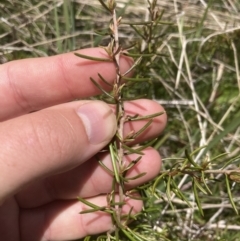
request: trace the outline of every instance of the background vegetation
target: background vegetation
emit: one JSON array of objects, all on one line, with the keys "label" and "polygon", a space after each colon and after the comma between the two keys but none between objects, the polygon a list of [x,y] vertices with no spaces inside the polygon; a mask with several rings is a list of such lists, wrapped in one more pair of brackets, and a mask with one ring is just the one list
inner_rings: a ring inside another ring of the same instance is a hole
[{"label": "background vegetation", "polygon": [[[148,197],[144,212],[137,222],[132,224],[142,238],[136,240],[239,240],[240,219],[237,214],[240,206],[239,170],[240,154],[240,68],[238,52],[240,51],[240,4],[238,0],[157,0],[157,7],[160,12],[164,11],[159,24],[150,30],[149,25],[133,25],[133,23],[151,21],[151,14],[148,9],[149,5],[148,0],[118,0],[118,15],[123,16],[123,24],[119,27],[121,43],[124,47],[136,42],[135,46],[130,53],[151,54],[142,60],[136,69],[136,75],[140,78],[148,78],[143,82],[138,83],[124,94],[129,96],[142,95],[155,100],[164,106],[168,114],[169,120],[166,130],[153,144],[160,152],[163,158],[163,170],[157,182],[141,190],[142,194]],[[99,35],[100,31],[108,26],[109,18],[97,0],[47,0],[43,1],[29,0],[1,0],[0,5],[0,63],[22,58],[48,56],[83,48],[107,44],[109,36]],[[156,188],[154,195],[150,195],[154,184]]]}]

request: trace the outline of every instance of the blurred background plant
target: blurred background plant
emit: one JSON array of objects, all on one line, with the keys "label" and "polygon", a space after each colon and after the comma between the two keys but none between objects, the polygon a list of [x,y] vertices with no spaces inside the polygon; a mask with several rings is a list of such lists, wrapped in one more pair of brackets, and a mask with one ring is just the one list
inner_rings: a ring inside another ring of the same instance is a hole
[{"label": "blurred background plant", "polygon": [[[156,180],[139,188],[143,196],[147,197],[144,210],[137,221],[130,224],[136,235],[130,236],[136,240],[239,240],[240,220],[238,213],[240,202],[239,188],[240,136],[240,77],[238,53],[240,49],[240,4],[238,0],[157,0],[154,12],[158,10],[160,15],[158,24],[151,24],[153,13],[149,7],[152,1],[142,0],[117,0],[118,15],[123,17],[122,24],[119,28],[122,47],[136,44],[129,52],[137,59],[140,53],[144,57],[135,69],[136,76],[141,80],[126,91],[125,96],[143,96],[153,99],[164,106],[168,114],[168,125],[165,131],[153,144],[163,157],[162,171]],[[88,1],[84,0],[48,0],[44,1],[24,0],[1,0],[0,5],[0,63],[18,59],[32,57],[49,56],[78,49],[108,44],[109,36],[102,31],[108,28],[109,17],[97,0]],[[94,237],[89,237],[85,240],[94,240]]]}]

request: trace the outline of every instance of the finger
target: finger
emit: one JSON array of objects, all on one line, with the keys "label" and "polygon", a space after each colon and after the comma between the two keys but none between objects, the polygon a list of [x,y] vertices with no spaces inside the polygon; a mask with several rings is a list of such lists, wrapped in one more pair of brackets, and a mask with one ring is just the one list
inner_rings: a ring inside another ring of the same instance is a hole
[{"label": "finger", "polygon": [[[112,221],[110,215],[103,212],[94,212],[86,214],[79,214],[79,212],[90,208],[80,202],[72,201],[65,201],[63,202],[57,201],[50,204],[34,209],[26,209],[21,211],[20,216],[20,230],[22,230],[21,239],[23,241],[48,240],[60,241],[65,240],[74,240],[90,235],[98,234],[104,232],[106,232],[113,228]],[[126,199],[126,205],[123,206],[123,213],[127,214],[133,207],[132,214],[134,214],[140,211],[142,206],[142,202],[136,200]],[[106,206],[106,196],[100,196],[88,199],[89,202],[99,206]]]},{"label": "finger", "polygon": [[[25,208],[30,208],[37,207],[56,200],[76,199],[77,196],[86,197],[92,197],[97,195],[111,192],[112,188],[113,175],[112,175],[101,167],[96,158],[93,158],[82,165],[68,172],[53,176],[45,179],[29,186],[18,194],[17,195],[17,200],[20,207]],[[161,159],[157,151],[152,148],[145,149],[141,160],[131,169],[126,173],[126,178],[132,178],[142,173],[145,173],[145,175],[135,180],[129,180],[125,187],[127,190],[144,183],[154,178],[159,173],[161,165]],[[110,155],[103,155],[98,157],[109,170],[113,170]],[[139,155],[133,154],[125,157],[124,160],[126,165],[130,164],[132,161],[137,159]]]},{"label": "finger", "polygon": [[[83,166],[81,166],[76,170],[63,174],[60,177],[56,176],[49,179],[45,179],[40,182],[36,182],[31,185],[18,194],[17,196],[19,204],[23,207],[31,207],[41,205],[53,200],[60,198],[66,199],[67,198],[74,198],[78,195],[88,196],[96,195],[100,193],[96,188],[95,193],[91,191],[88,195],[86,190],[92,190],[93,187],[86,188],[84,192],[84,186],[88,187],[88,184],[83,183],[89,181],[91,182],[96,179],[97,174],[92,176],[91,173],[91,168],[94,170],[99,165],[95,159],[92,164],[96,163],[93,168],[90,161],[90,168],[87,163]],[[138,167],[140,172],[147,172],[146,176],[139,180],[139,184],[151,179],[156,175],[159,170],[160,162],[160,156],[153,150],[146,152]],[[139,100],[125,103],[125,108],[127,115],[136,115],[138,112],[140,116],[149,115],[154,113],[163,111],[163,108],[155,102],[150,100]],[[146,134],[144,133],[136,140],[139,142],[154,138],[160,134],[165,127],[167,118],[165,114],[155,118],[151,126],[146,130]],[[148,120],[135,121],[137,122],[126,123],[124,128],[125,130],[125,136],[130,132],[139,130],[141,128],[146,124]],[[106,183],[111,184],[108,174],[104,179],[104,172],[101,176]],[[105,194],[109,190],[109,186],[106,186]],[[109,163],[110,160],[109,155],[107,158]],[[139,173],[137,170],[135,174]],[[81,180],[84,181],[82,184]]]},{"label": "finger", "polygon": [[17,202],[13,199],[15,198],[10,198],[0,206],[0,234],[1,240],[11,241],[15,241],[19,240],[19,208]]},{"label": "finger", "polygon": [[104,147],[110,141],[116,130],[115,116],[107,104],[99,101],[81,101],[77,102],[73,102],[26,115],[3,122],[0,126],[0,168],[1,172],[0,179],[0,200],[15,193],[29,182],[55,174],[72,169],[91,157]]},{"label": "finger", "polygon": [[[112,82],[116,75],[115,65],[111,62],[102,62],[83,59],[75,56],[74,53],[68,53],[50,57],[29,59],[14,61],[1,65],[0,66],[0,73],[1,89],[0,96],[1,100],[0,105],[0,121],[26,113],[54,105],[67,102],[79,98],[83,98],[94,95],[101,93],[90,80],[90,76],[98,82],[106,89],[110,87],[103,83],[105,82],[99,80],[98,73],[100,73],[107,81]],[[79,53],[102,58],[107,58],[106,52],[101,48],[92,48],[78,51]],[[132,64],[132,60],[122,55],[120,64],[122,73],[128,70]]]}]

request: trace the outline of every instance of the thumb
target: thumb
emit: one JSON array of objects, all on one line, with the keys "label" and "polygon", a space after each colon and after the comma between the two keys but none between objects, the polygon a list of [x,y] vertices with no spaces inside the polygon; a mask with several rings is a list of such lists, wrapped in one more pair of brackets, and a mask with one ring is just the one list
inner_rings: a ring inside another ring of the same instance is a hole
[{"label": "thumb", "polygon": [[46,109],[0,123],[0,173],[0,201],[11,195],[15,194],[28,183],[48,176],[67,171],[79,165],[102,149],[111,139],[115,133],[116,129],[116,119],[110,107],[106,104],[100,101],[76,101]]}]

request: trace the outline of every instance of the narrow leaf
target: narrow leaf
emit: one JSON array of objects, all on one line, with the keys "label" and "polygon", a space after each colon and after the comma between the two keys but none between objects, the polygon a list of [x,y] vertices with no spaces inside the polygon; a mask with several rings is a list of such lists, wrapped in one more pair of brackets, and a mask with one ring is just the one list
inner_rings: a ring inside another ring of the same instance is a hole
[{"label": "narrow leaf", "polygon": [[205,174],[203,170],[201,173],[201,175],[202,181],[207,190],[207,191],[211,196],[212,194],[212,193],[207,184],[205,178]]},{"label": "narrow leaf", "polygon": [[135,139],[140,135],[152,124],[153,120],[152,119],[150,120],[138,131],[134,134],[133,134],[132,138]]},{"label": "narrow leaf", "polygon": [[144,116],[137,116],[139,115],[132,116],[128,116],[126,117],[126,121],[135,121],[142,120],[151,119],[159,116],[165,113],[165,111],[161,111],[163,112],[158,112],[150,115]]},{"label": "narrow leaf", "polygon": [[113,87],[113,84],[110,83],[104,79],[102,75],[98,73],[99,78],[107,85],[111,87]]},{"label": "narrow leaf", "polygon": [[136,149],[139,151],[141,151],[145,149],[150,146],[154,145],[152,144],[157,140],[155,139],[151,140],[153,141],[147,142],[147,143],[143,145]]},{"label": "narrow leaf", "polygon": [[154,183],[152,188],[153,192],[154,193],[156,189],[156,188],[161,180],[167,175],[168,175],[168,173],[164,173],[162,174],[158,177],[157,178]]},{"label": "narrow leaf", "polygon": [[102,206],[98,206],[80,197],[78,197],[78,200],[88,206],[92,208],[93,209],[84,210],[80,212],[80,214],[91,213],[91,212],[102,211],[109,213],[110,213],[114,212],[108,209],[106,209],[108,208],[104,206],[100,207]]},{"label": "narrow leaf", "polygon": [[152,186],[152,183],[146,183],[146,184],[139,186],[135,189],[139,190],[146,189]]},{"label": "narrow leaf", "polygon": [[102,31],[94,30],[94,33],[98,34],[96,35],[105,36],[109,36],[111,33],[109,29],[109,28],[105,29],[100,30]]},{"label": "narrow leaf", "polygon": [[[105,235],[101,235],[99,236],[98,236],[96,241],[104,241],[108,239],[109,238]],[[92,237],[91,235],[90,237]],[[84,239],[84,241],[85,241],[85,240]]]},{"label": "narrow leaf", "polygon": [[122,48],[124,52],[124,50],[129,50],[136,46],[136,42],[128,46]]},{"label": "narrow leaf", "polygon": [[100,58],[91,56],[85,55],[78,53],[74,53],[75,55],[81,58],[82,58],[95,61],[106,62],[113,62],[113,60],[109,58]]},{"label": "narrow leaf", "polygon": [[86,236],[84,239],[84,241],[90,241],[91,240],[91,236]]},{"label": "narrow leaf", "polygon": [[200,200],[198,195],[197,188],[195,181],[195,179],[193,179],[193,183],[192,183],[194,195],[196,202],[197,205],[200,212],[203,217],[204,215],[203,210],[202,209]]},{"label": "narrow leaf", "polygon": [[162,137],[158,137],[156,141],[153,146],[154,149],[159,150],[159,149],[163,144],[164,143],[166,142],[171,134],[170,132],[168,133],[167,133]]},{"label": "narrow leaf", "polygon": [[112,215],[112,217],[114,220],[114,221],[116,224],[118,228],[122,228],[122,224],[119,219],[118,215],[115,210]]},{"label": "narrow leaf", "polygon": [[240,157],[240,156],[236,156],[238,157],[235,157],[226,162],[225,164],[221,169],[223,170],[224,169],[231,164],[236,160],[238,160]]},{"label": "narrow leaf", "polygon": [[147,237],[145,237],[141,235],[137,232],[134,232],[132,229],[128,228],[126,229],[137,239],[135,240],[142,241],[149,241],[149,238]]},{"label": "narrow leaf", "polygon": [[130,153],[125,153],[127,154],[131,154],[135,153],[140,155],[144,155],[145,154],[137,149],[132,148],[124,144],[122,144],[124,148],[125,149]]},{"label": "narrow leaf", "polygon": [[126,204],[125,202],[118,202],[112,201],[111,203],[111,207],[122,206]]},{"label": "narrow leaf", "polygon": [[131,67],[132,68],[130,68],[121,76],[125,76],[129,73],[141,62],[142,58],[143,57],[139,57]]},{"label": "narrow leaf", "polygon": [[133,237],[132,236],[127,230],[124,229],[120,230],[124,233],[129,240],[130,241],[138,241]]},{"label": "narrow leaf", "polygon": [[209,162],[212,162],[220,158],[221,157],[228,155],[230,153],[222,153],[218,155],[211,159]]},{"label": "narrow leaf", "polygon": [[88,206],[92,208],[97,208],[95,209],[102,208],[98,206],[80,197],[78,197],[78,200]]},{"label": "narrow leaf", "polygon": [[170,176],[168,176],[167,185],[166,190],[166,194],[170,205],[173,210],[174,210],[174,207],[171,200],[171,185],[172,177]]},{"label": "narrow leaf", "polygon": [[114,172],[114,176],[116,180],[117,183],[120,184],[120,179],[117,165],[118,165],[116,162],[115,154],[114,153],[113,146],[111,143],[109,146],[111,158],[113,168]]},{"label": "narrow leaf", "polygon": [[151,54],[137,54],[131,53],[127,52],[129,53],[124,53],[124,55],[131,57],[152,57],[156,55],[155,53],[153,54],[149,53]]},{"label": "narrow leaf", "polygon": [[106,96],[112,99],[114,99],[114,97],[112,96],[106,91],[100,86],[102,85],[99,85],[91,76],[90,79],[96,87],[102,91]]},{"label": "narrow leaf", "polygon": [[124,219],[126,220],[125,223],[127,223],[131,220],[133,219],[133,215],[131,215],[132,211],[133,211],[133,207],[132,206],[128,213],[129,214],[125,215]]},{"label": "narrow leaf", "polygon": [[84,214],[91,213],[99,211],[105,211],[106,210],[105,206],[104,208],[90,209],[85,210],[80,212],[79,214]]},{"label": "narrow leaf", "polygon": [[116,104],[116,100],[114,99],[110,99],[105,96],[103,96],[98,99],[102,100],[108,104]]},{"label": "narrow leaf", "polygon": [[148,201],[149,199],[149,197],[137,196],[129,195],[131,194],[126,194],[126,196],[132,199],[137,200]]},{"label": "narrow leaf", "polygon": [[227,190],[228,195],[232,206],[237,215],[238,215],[238,211],[234,202],[232,195],[230,186],[229,181],[228,175],[226,174],[225,173],[225,178]]},{"label": "narrow leaf", "polygon": [[135,26],[136,25],[147,25],[152,24],[152,21],[145,21],[133,22],[135,23],[131,22],[123,21],[122,24],[127,25]]},{"label": "narrow leaf", "polygon": [[206,147],[206,145],[204,146],[200,146],[200,147],[196,149],[192,152],[191,153],[190,155],[193,156],[200,151]]},{"label": "narrow leaf", "polygon": [[201,165],[200,167],[196,162],[194,162],[192,158],[189,154],[188,150],[185,150],[185,154],[187,159],[192,165],[198,169],[201,169]]},{"label": "narrow leaf", "polygon": [[141,160],[142,156],[140,156],[135,160],[131,161],[129,164],[125,169],[124,167],[124,172],[128,171],[129,170],[134,166]]},{"label": "narrow leaf", "polygon": [[99,1],[104,8],[109,12],[112,14],[112,12],[109,8],[104,2],[103,0],[99,0]]},{"label": "narrow leaf", "polygon": [[206,191],[201,185],[196,178],[194,178],[194,182],[196,186],[200,191],[206,195],[208,194]]},{"label": "narrow leaf", "polygon": [[180,199],[185,201],[191,209],[192,206],[181,190],[179,189],[174,179],[172,179],[172,184],[174,187],[173,191],[174,189],[176,191],[175,194],[179,196]]},{"label": "narrow leaf", "polygon": [[111,171],[113,170],[111,170],[101,161],[99,161],[100,166],[105,170],[111,175],[113,175],[115,174]]},{"label": "narrow leaf", "polygon": [[134,26],[135,25],[130,24],[130,27],[133,28],[136,33],[144,40],[146,40],[146,37],[141,33],[139,29]]},{"label": "narrow leaf", "polygon": [[133,177],[123,178],[123,180],[127,182],[131,180],[135,180],[141,177],[146,175],[146,172],[142,173],[141,173]]}]

